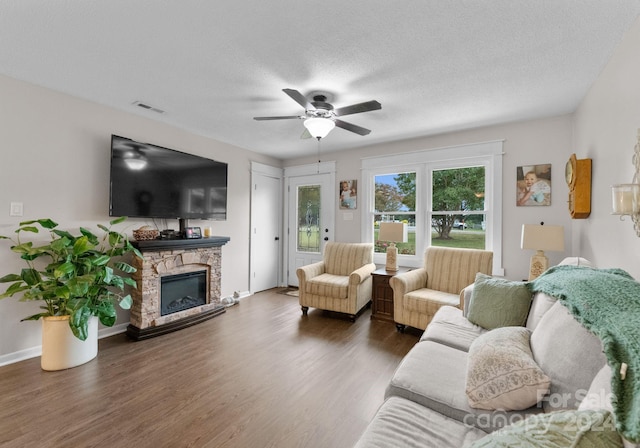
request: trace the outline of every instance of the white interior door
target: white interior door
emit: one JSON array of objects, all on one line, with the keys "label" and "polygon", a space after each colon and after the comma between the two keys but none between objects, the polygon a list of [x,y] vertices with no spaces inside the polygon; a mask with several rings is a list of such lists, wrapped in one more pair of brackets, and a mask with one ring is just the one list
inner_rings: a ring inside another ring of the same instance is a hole
[{"label": "white interior door", "polygon": [[282,262],[282,240],[281,236],[282,230],[282,169],[254,163],[252,167],[251,221],[250,291],[254,293],[279,286],[279,274]]},{"label": "white interior door", "polygon": [[334,233],[336,198],[335,172],[321,172],[314,174],[309,174],[287,178],[288,187],[287,194],[288,257],[287,284],[293,286],[299,286],[295,270],[299,267],[322,260],[322,253],[324,245],[327,241],[333,240]]}]

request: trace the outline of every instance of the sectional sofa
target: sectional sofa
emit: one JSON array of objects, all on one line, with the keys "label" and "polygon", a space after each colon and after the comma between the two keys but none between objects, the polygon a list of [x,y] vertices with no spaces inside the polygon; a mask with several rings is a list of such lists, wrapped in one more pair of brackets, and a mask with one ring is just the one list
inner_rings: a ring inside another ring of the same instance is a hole
[{"label": "sectional sofa", "polygon": [[[511,282],[478,274],[476,282],[462,291],[460,307],[444,306],[438,311],[418,342],[399,364],[387,387],[384,402],[356,444],[356,448],[417,447],[601,446],[636,446],[621,436],[638,441],[640,422],[637,412],[640,408],[639,378],[635,372],[639,342],[634,335],[628,344],[633,345],[631,355],[623,350],[612,357],[612,344],[607,331],[597,330],[574,305],[544,292],[544,284],[534,293],[536,282]],[[617,307],[628,307],[621,318],[613,315],[614,320],[625,320],[625,314],[640,323],[640,296],[634,299],[640,285],[632,279],[624,277],[628,292]],[[556,275],[588,275],[602,271],[585,265],[586,260],[573,258],[562,263],[582,266],[560,266]],[[617,401],[615,392],[628,395]],[[578,277],[576,283],[591,287]]]}]

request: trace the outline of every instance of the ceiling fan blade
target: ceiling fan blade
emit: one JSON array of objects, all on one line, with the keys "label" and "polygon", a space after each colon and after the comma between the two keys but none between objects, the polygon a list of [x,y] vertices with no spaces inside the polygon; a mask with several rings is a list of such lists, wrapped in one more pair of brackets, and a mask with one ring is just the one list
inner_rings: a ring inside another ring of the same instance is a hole
[{"label": "ceiling fan blade", "polygon": [[306,117],[295,115],[293,116],[281,116],[261,117],[254,117],[254,120],[263,121],[268,120],[272,120],[293,119],[301,119]]},{"label": "ceiling fan blade", "polygon": [[335,116],[342,116],[370,111],[377,110],[381,109],[381,104],[375,100],[365,102],[339,108],[334,110]]},{"label": "ceiling fan blade", "polygon": [[283,91],[306,110],[315,110],[316,108],[298,91],[293,89],[289,89],[285,88]]},{"label": "ceiling fan blade", "polygon": [[345,122],[341,120],[336,119],[334,120],[336,126],[346,130],[349,131],[356,133],[362,136],[368,135],[371,131],[371,130],[355,125],[354,124]]}]

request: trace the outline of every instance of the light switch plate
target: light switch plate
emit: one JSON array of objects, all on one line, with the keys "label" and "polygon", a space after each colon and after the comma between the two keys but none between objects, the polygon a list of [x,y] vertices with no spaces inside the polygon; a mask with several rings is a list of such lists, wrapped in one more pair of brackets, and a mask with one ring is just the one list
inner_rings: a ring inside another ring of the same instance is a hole
[{"label": "light switch plate", "polygon": [[11,202],[10,207],[10,216],[22,217],[23,215],[23,203],[21,202]]}]

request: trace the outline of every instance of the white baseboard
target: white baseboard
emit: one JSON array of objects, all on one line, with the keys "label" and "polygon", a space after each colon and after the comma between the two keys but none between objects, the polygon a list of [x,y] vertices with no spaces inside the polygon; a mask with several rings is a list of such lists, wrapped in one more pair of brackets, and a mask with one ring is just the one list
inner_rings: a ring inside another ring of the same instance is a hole
[{"label": "white baseboard", "polygon": [[41,356],[42,350],[42,345],[22,350],[4,355],[0,356],[0,366],[2,366]]},{"label": "white baseboard", "polygon": [[[40,345],[26,349],[0,356],[0,367],[33,358],[41,356],[42,352],[42,346]],[[104,327],[98,330],[98,339],[100,339],[125,332],[128,325],[128,322],[110,327]]]}]

